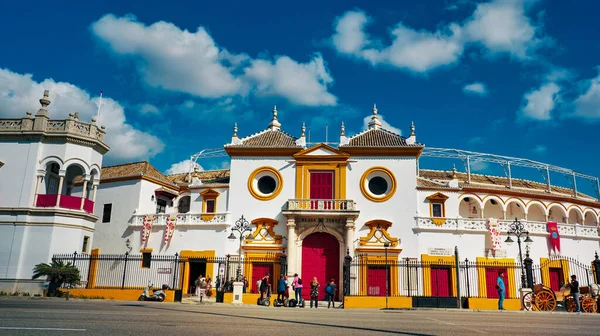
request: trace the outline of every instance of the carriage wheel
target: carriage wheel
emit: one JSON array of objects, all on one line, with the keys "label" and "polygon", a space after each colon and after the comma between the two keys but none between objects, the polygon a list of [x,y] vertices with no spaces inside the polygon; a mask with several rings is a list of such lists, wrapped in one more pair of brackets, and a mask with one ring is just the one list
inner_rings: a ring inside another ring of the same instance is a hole
[{"label": "carriage wheel", "polygon": [[522,302],[523,306],[526,311],[530,311],[533,309],[534,293],[532,292],[527,292],[522,298]]},{"label": "carriage wheel", "polygon": [[569,312],[575,312],[577,309],[574,299],[571,297],[567,299],[565,304],[566,306],[566,310]]},{"label": "carriage wheel", "polygon": [[596,301],[592,298],[584,298],[581,303],[582,307],[582,310],[587,313],[596,313],[597,311],[597,305]]},{"label": "carriage wheel", "polygon": [[537,309],[541,311],[553,311],[556,307],[556,300],[554,296],[551,292],[545,291],[541,291],[535,295],[534,303],[535,303]]}]

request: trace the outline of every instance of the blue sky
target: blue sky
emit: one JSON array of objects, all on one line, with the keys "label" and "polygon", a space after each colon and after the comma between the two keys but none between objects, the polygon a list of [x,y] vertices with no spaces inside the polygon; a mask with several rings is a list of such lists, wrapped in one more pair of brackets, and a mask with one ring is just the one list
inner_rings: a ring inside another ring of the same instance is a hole
[{"label": "blue sky", "polygon": [[[337,138],[341,120],[349,133],[361,132],[375,102],[386,123],[408,135],[411,120],[416,124],[418,140],[428,146],[464,149],[526,158],[556,164],[598,177],[597,131],[600,119],[600,46],[597,42],[596,14],[600,8],[596,1],[578,1],[576,6],[562,1],[489,1],[431,0],[427,1],[306,1],[294,6],[278,1],[225,1],[217,2],[113,1],[6,3],[0,12],[0,29],[4,31],[0,56],[0,117],[22,116],[26,110],[36,111],[43,89],[51,89],[51,117],[61,118],[76,110],[85,121],[95,115],[99,92],[105,92],[100,120],[108,129],[108,141],[113,149],[104,161],[108,164],[148,159],[163,172],[204,148],[218,148],[230,140],[233,122],[238,122],[241,137],[264,129],[270,120],[272,108],[276,103],[284,130],[298,137],[303,120],[311,130],[311,141],[325,140],[325,124],[329,124],[329,140]],[[226,166],[225,158],[200,162],[207,170]],[[483,171],[500,173],[488,165]],[[451,169],[450,162],[436,168]]]}]

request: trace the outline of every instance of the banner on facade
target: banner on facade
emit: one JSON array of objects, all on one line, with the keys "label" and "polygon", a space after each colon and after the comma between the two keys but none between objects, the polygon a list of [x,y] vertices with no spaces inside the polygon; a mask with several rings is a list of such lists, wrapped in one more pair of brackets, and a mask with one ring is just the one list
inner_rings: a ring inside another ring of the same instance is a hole
[{"label": "banner on facade", "polygon": [[155,216],[151,215],[149,215],[144,217],[142,235],[141,244],[144,245],[147,241],[151,232],[153,221],[154,223]]},{"label": "banner on facade", "polygon": [[175,226],[177,218],[176,216],[169,216],[167,219],[166,223],[164,239],[164,244],[167,245],[172,237],[175,229]]},{"label": "banner on facade", "polygon": [[560,252],[560,236],[557,223],[555,222],[548,222],[547,224],[547,228],[550,235],[549,236],[551,248],[553,250],[556,252]]},{"label": "banner on facade", "polygon": [[498,223],[498,220],[494,218],[490,218],[489,220],[488,218],[488,229],[490,237],[492,249],[494,251],[496,251],[502,248],[502,240],[500,235],[500,231]]}]

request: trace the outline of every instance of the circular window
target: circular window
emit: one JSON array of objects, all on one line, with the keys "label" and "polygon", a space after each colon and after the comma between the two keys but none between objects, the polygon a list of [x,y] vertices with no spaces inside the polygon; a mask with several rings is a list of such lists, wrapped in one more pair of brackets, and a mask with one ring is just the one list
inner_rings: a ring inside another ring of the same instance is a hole
[{"label": "circular window", "polygon": [[270,194],[274,192],[276,188],[277,184],[277,183],[273,177],[267,175],[260,178],[259,178],[257,183],[258,189],[262,194]]},{"label": "circular window", "polygon": [[369,169],[362,175],[360,187],[363,194],[366,198],[374,202],[384,202],[391,198],[395,192],[396,188],[396,181],[394,176],[389,169],[382,167],[374,167]]},{"label": "circular window", "polygon": [[283,180],[281,175],[277,169],[270,167],[260,167],[252,172],[248,180],[248,188],[251,195],[258,200],[265,201],[273,199],[281,192],[283,184]]}]

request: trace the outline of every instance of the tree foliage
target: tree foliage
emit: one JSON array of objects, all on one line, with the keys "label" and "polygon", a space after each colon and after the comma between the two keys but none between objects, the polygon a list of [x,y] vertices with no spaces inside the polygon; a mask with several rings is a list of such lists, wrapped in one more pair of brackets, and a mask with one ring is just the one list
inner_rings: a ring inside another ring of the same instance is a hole
[{"label": "tree foliage", "polygon": [[80,272],[75,266],[68,262],[59,261],[53,260],[51,264],[45,263],[40,263],[34,267],[32,279],[37,279],[45,276],[50,283],[49,293],[53,293],[55,289],[63,285],[77,285],[80,281]]}]

